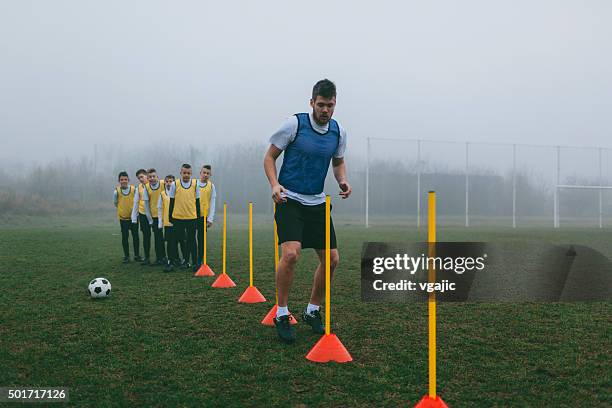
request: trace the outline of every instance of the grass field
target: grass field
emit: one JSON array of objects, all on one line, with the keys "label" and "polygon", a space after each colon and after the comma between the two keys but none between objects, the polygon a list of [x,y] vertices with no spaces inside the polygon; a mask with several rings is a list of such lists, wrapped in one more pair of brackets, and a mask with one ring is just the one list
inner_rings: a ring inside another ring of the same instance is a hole
[{"label": "grass field", "polygon": [[[238,304],[236,300],[248,284],[247,230],[233,226],[228,233],[228,272],[238,286],[232,289],[211,289],[212,278],[194,278],[189,270],[165,274],[160,269],[130,264],[122,266],[119,227],[109,219],[54,219],[39,225],[34,218],[11,229],[5,224],[0,235],[0,285],[0,386],[69,386],[72,406],[178,406],[319,407],[412,406],[427,390],[427,304],[369,304],[360,301],[360,254],[362,241],[425,240],[415,230],[390,226],[369,228],[336,223],[342,258],[333,287],[332,326],[355,360],[346,364],[314,364],[303,358],[319,337],[300,325],[296,344],[288,346],[277,341],[275,330],[259,323],[274,302],[272,226],[259,223],[255,231],[255,284],[271,302],[253,305]],[[612,306],[609,302],[537,304],[439,304],[438,309],[438,391],[450,407],[589,407],[612,406],[611,382]],[[466,228],[439,228],[438,240],[504,241],[509,244],[527,239],[588,245],[612,257],[609,231],[593,229]],[[310,252],[303,253],[289,307],[297,315],[306,304],[316,257]],[[99,275],[110,279],[114,292],[108,300],[92,301],[85,293],[88,282]],[[209,263],[217,273],[220,269],[220,227],[215,225],[209,238]]]}]

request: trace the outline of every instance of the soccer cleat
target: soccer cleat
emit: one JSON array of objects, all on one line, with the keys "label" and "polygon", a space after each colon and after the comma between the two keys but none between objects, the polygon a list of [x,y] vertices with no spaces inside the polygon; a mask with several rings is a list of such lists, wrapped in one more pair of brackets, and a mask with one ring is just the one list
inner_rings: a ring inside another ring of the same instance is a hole
[{"label": "soccer cleat", "polygon": [[292,326],[290,322],[290,315],[283,315],[273,319],[278,335],[281,340],[286,343],[293,343],[296,338],[295,330]]},{"label": "soccer cleat", "polygon": [[163,266],[164,264],[160,259],[156,259],[156,261],[151,263],[150,264],[151,267],[159,266]]},{"label": "soccer cleat", "polygon": [[190,264],[185,258],[181,264],[181,269],[188,269],[190,268]]},{"label": "soccer cleat", "polygon": [[306,308],[302,314],[302,321],[309,325],[314,333],[321,334],[325,334],[325,329],[322,321],[322,317],[320,311],[316,310],[311,313],[307,313]]},{"label": "soccer cleat", "polygon": [[144,258],[140,264],[141,265],[143,266],[150,265],[150,262],[148,258]]},{"label": "soccer cleat", "polygon": [[196,263],[196,264],[193,265],[192,270],[193,272],[197,272],[199,270],[200,266],[200,265]]},{"label": "soccer cleat", "polygon": [[134,257],[134,261],[137,262],[141,262],[145,259],[139,256],[140,255],[135,255]]},{"label": "soccer cleat", "polygon": [[124,264],[129,263],[129,256],[124,256],[123,258],[123,262]]},{"label": "soccer cleat", "polygon": [[164,272],[172,272],[173,270],[173,266],[171,262],[168,262],[164,268]]}]

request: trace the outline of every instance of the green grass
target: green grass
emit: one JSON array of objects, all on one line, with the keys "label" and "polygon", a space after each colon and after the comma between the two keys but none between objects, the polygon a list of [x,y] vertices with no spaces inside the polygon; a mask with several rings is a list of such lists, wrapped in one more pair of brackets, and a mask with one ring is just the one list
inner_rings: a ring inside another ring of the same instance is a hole
[{"label": "green grass", "polygon": [[[232,289],[211,289],[212,278],[196,278],[184,271],[167,274],[156,268],[121,264],[119,227],[109,219],[52,220],[42,224],[25,222],[17,228],[3,228],[0,237],[0,362],[0,386],[69,386],[72,406],[190,406],[309,407],[412,406],[427,390],[427,310],[425,304],[373,304],[360,301],[360,254],[362,241],[424,240],[415,230],[390,226],[368,229],[339,222],[336,226],[341,250],[341,263],[333,285],[333,328],[355,360],[346,364],[315,364],[303,358],[319,337],[299,325],[297,343],[289,347],[277,341],[275,330],[259,323],[274,302],[272,231],[260,218],[255,237],[255,284],[271,302],[253,305],[238,304],[236,300],[248,284],[248,252],[246,231],[242,225],[228,231],[228,272],[238,286]],[[439,304],[438,309],[438,391],[446,402],[453,407],[611,406],[610,356],[612,307],[609,302],[541,304]],[[594,229],[466,228],[439,228],[438,240],[458,240],[519,242],[529,238],[548,242],[590,245],[610,257],[609,232]],[[297,314],[306,305],[316,257],[310,250],[302,255],[289,307]],[[88,282],[99,275],[110,279],[114,290],[110,299],[94,302],[85,293]],[[220,227],[216,224],[210,235],[209,264],[220,273]]]}]

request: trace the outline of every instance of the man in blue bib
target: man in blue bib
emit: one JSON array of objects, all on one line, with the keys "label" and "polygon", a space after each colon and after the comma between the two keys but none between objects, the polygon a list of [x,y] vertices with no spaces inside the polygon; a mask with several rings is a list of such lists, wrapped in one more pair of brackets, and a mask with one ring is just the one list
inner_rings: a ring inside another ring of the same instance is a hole
[{"label": "man in blue bib", "polygon": [[[315,272],[310,301],[302,315],[302,319],[315,333],[324,334],[324,329],[320,308],[325,292],[325,200],[324,185],[330,162],[343,199],[348,198],[352,190],[346,178],[344,155],[346,144],[346,131],[332,118],[336,102],[336,86],[325,78],[314,85],[310,102],[312,113],[299,113],[288,118],[278,131],[270,137],[270,146],[264,158],[264,168],[272,190],[272,197],[276,204],[275,218],[282,254],[276,273],[276,284],[278,292],[278,310],[274,321],[280,339],[288,343],[295,341],[295,330],[291,325],[287,304],[296,265],[302,248],[313,248],[318,255],[319,264]],[[332,275],[339,259],[334,228],[331,222],[331,243],[330,268]],[[276,160],[284,150],[284,156],[280,174],[277,178]]]}]

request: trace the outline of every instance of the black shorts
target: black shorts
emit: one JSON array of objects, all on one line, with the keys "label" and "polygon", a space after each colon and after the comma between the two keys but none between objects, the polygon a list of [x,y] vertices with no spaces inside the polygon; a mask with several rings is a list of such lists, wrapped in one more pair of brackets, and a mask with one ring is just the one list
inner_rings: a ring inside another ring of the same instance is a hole
[{"label": "black shorts", "polygon": [[[279,243],[290,241],[297,241],[301,242],[303,248],[325,249],[325,203],[311,206],[301,204],[297,201],[288,198],[285,203],[277,204],[275,218],[277,224],[277,228]],[[335,232],[333,222],[330,217],[330,248],[333,249],[337,248]]]}]

